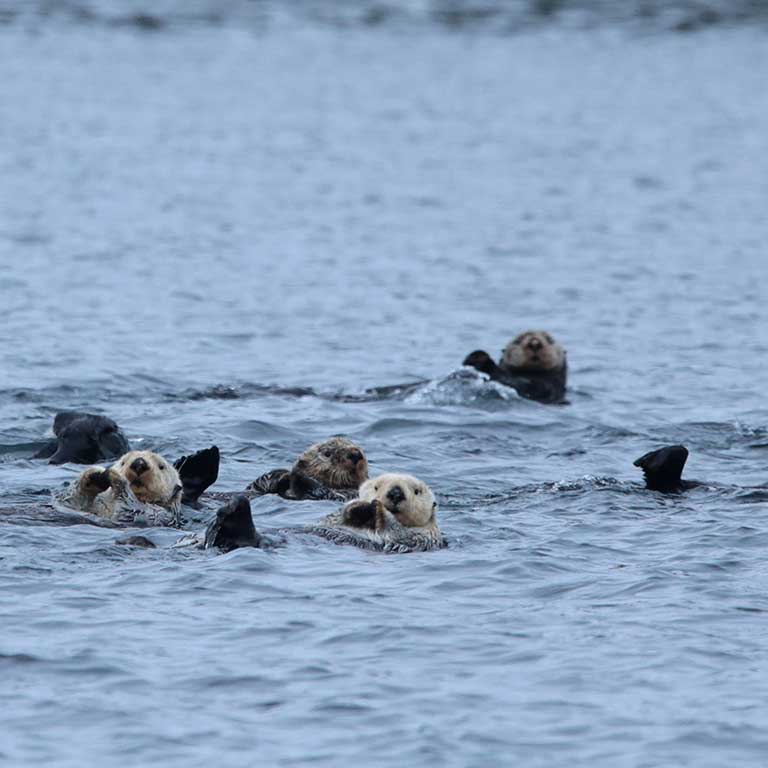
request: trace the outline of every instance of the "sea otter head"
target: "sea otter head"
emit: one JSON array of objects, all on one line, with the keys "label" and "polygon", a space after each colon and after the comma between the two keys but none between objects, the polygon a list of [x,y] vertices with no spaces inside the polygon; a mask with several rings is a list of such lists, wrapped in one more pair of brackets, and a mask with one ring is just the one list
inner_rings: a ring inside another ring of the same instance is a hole
[{"label": "sea otter head", "polygon": [[431,490],[427,484],[411,475],[388,473],[368,480],[360,487],[359,497],[361,501],[371,502],[377,500],[405,527],[424,527],[436,524],[437,503]]},{"label": "sea otter head", "polygon": [[124,455],[117,461],[113,467],[128,483],[135,496],[142,502],[166,506],[181,500],[182,485],[177,471],[172,464],[158,454],[150,451],[144,451],[134,450]]},{"label": "sea otter head", "polygon": [[557,343],[551,335],[544,331],[527,331],[519,335],[508,344],[502,352],[501,365],[509,369],[518,369],[528,371],[553,372],[563,370],[566,362],[565,351],[561,345]]},{"label": "sea otter head", "polygon": [[363,450],[353,442],[343,437],[334,437],[325,441],[313,444],[301,455],[294,466],[294,470],[300,471],[328,487],[336,489],[355,489],[368,479],[368,464]]}]

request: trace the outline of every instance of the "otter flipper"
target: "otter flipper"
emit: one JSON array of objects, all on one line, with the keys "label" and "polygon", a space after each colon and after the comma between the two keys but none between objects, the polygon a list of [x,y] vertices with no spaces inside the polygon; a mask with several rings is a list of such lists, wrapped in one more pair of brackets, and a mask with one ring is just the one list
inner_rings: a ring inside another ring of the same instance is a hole
[{"label": "otter flipper", "polygon": [[688,487],[681,477],[688,455],[688,450],[682,445],[669,446],[647,453],[633,462],[634,466],[640,467],[643,471],[647,489],[664,492],[680,491]]},{"label": "otter flipper", "polygon": [[262,543],[262,538],[255,528],[252,517],[250,503],[247,497],[243,495],[239,495],[226,505],[219,509],[214,520],[210,523],[205,533],[205,548],[217,548],[226,552],[243,547],[260,547]]},{"label": "otter flipper", "polygon": [[183,490],[182,503],[190,505],[195,504],[204,491],[214,483],[218,477],[220,458],[219,450],[217,445],[197,452],[189,456],[183,456],[174,463],[182,483]]}]

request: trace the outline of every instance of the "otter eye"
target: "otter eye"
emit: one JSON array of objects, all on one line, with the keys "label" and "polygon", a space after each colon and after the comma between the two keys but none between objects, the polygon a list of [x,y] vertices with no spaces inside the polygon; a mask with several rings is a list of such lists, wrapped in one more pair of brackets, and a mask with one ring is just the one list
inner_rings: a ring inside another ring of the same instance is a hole
[{"label": "otter eye", "polygon": [[554,344],[554,340],[552,336],[545,332],[544,337],[548,344]]},{"label": "otter eye", "polygon": [[160,470],[165,470],[166,467],[164,463],[160,463],[159,462],[158,467]]},{"label": "otter eye", "polygon": [[323,450],[322,453],[324,457],[329,458],[331,457],[331,451],[327,450]]},{"label": "otter eye", "polygon": [[417,495],[421,493],[421,489],[419,488],[415,488],[414,491],[415,494]]},{"label": "otter eye", "polygon": [[379,490],[379,486],[377,485],[374,486],[374,491],[378,491]]}]

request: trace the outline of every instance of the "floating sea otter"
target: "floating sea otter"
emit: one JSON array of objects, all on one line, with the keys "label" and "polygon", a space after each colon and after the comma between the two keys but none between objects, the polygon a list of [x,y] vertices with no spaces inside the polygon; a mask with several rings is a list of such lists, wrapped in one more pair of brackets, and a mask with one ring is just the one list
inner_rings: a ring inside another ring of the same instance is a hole
[{"label": "floating sea otter", "polygon": [[521,397],[544,403],[564,403],[565,399],[567,372],[566,353],[562,346],[556,342],[550,334],[544,331],[526,331],[512,340],[502,352],[502,356],[498,365],[486,351],[478,350],[471,353],[463,360],[463,365],[472,367],[489,376],[492,380],[515,389]]},{"label": "floating sea otter", "polygon": [[[320,536],[336,543],[352,544],[360,547],[388,552],[424,551],[446,546],[436,519],[437,505],[430,487],[416,478],[405,474],[385,474],[368,480],[361,486],[358,498],[312,525],[291,530],[298,533],[306,533]],[[241,494],[219,510],[215,519],[208,527],[203,538],[195,542],[206,548],[217,548],[227,551],[242,547],[261,547],[268,540],[255,529],[248,498]]]},{"label": "floating sea otter", "polygon": [[363,450],[353,442],[343,437],[335,437],[313,444],[301,454],[291,469],[275,469],[259,477],[246,488],[246,492],[259,495],[274,493],[288,499],[321,499],[346,500],[356,497],[360,486],[368,477],[368,464]]},{"label": "floating sea otter", "polygon": [[181,503],[194,504],[205,489],[217,479],[219,464],[219,450],[214,446],[187,457],[183,456],[174,465],[158,454],[151,451],[129,451],[110,468],[90,467],[64,492],[57,497],[60,502],[77,510],[90,513],[117,523],[171,526],[178,527],[181,523]]},{"label": "floating sea otter", "polygon": [[56,438],[50,441],[35,454],[33,458],[48,459],[51,464],[73,463],[90,464],[118,457],[129,451],[130,446],[124,434],[113,420],[101,415],[73,411],[59,412],[54,418],[53,431]]}]

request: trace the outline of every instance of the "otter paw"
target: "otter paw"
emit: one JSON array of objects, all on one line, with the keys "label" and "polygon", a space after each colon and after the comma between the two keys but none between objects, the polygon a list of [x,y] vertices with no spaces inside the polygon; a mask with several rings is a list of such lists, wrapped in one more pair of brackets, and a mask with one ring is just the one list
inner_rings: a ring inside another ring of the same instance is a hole
[{"label": "otter paw", "polygon": [[342,523],[351,527],[376,530],[378,521],[383,513],[383,505],[376,499],[370,502],[356,501],[352,502],[344,508],[343,513]]},{"label": "otter paw", "polygon": [[94,496],[108,489],[111,484],[109,470],[105,470],[100,468],[92,468],[83,473],[80,483],[81,490],[88,496]]}]

